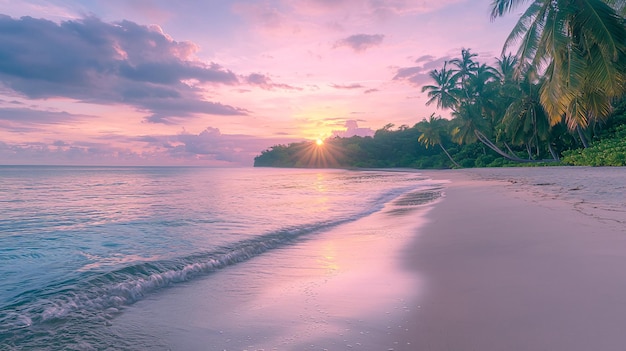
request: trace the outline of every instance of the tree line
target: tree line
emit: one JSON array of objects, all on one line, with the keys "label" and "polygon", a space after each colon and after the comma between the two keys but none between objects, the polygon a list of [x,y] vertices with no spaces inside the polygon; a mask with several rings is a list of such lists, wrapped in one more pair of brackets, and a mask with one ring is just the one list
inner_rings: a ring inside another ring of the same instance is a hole
[{"label": "tree line", "polygon": [[[311,149],[306,142],[275,146],[262,152],[255,160],[255,166],[324,167],[404,167],[431,168],[497,166],[525,163],[538,163],[606,165],[626,165],[626,120],[625,116],[626,78],[626,6],[623,0],[606,1],[594,0],[533,0],[520,18],[505,43],[501,55],[493,66],[478,61],[471,49],[462,49],[460,55],[429,73],[432,83],[421,87],[428,96],[427,105],[435,105],[438,109],[450,111],[452,119],[444,119],[434,113],[412,127],[402,126],[396,130],[390,124],[378,130],[372,138],[331,138],[323,148]],[[493,0],[491,15],[493,21],[526,1],[520,0]],[[508,52],[517,45],[515,53]]]}]

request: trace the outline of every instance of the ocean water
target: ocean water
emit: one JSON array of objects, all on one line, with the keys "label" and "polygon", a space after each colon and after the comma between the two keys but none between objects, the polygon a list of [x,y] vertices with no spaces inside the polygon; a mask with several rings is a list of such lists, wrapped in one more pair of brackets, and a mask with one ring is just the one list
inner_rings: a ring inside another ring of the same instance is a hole
[{"label": "ocean water", "polygon": [[313,240],[321,233],[338,226],[355,222],[393,205],[397,213],[437,198],[440,194],[440,185],[413,171],[351,171],[345,170],[249,169],[94,167],[50,167],[0,166],[0,350],[74,350],[145,349],[141,340],[110,326],[135,303],[164,293],[177,286],[218,277],[225,268],[232,271],[244,266],[250,259],[270,255],[278,249]]}]

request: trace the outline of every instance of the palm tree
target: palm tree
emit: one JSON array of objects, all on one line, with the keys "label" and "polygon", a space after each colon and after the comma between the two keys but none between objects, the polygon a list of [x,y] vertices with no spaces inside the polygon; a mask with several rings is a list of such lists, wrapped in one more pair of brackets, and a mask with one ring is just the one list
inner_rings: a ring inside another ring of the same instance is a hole
[{"label": "palm tree", "polygon": [[[492,141],[497,126],[511,101],[510,99],[502,99],[502,83],[500,83],[498,71],[492,67],[472,60],[476,55],[471,53],[469,49],[463,49],[461,58],[452,60],[459,70],[448,70],[446,61],[442,70],[434,70],[429,73],[436,84],[424,86],[421,91],[429,91],[427,105],[436,101],[439,108],[452,108],[453,122],[457,125],[452,132],[453,141],[462,144],[469,144],[479,141],[492,150],[507,159],[518,162],[530,162],[519,157],[505,144],[509,151],[505,152]],[[515,91],[520,90],[513,80],[509,88]],[[509,103],[505,105],[501,100]]]},{"label": "palm tree", "polygon": [[525,145],[530,159],[532,154],[531,150],[534,146],[536,156],[540,157],[540,142],[547,142],[548,148],[554,160],[559,160],[549,142],[550,130],[550,126],[548,117],[539,101],[539,85],[531,83],[527,78],[521,82],[519,91],[515,99],[508,107],[502,121],[502,124],[505,134],[508,135],[513,145]]},{"label": "palm tree", "polygon": [[498,95],[500,86],[497,82],[497,71],[492,67],[485,64],[477,64],[475,72],[469,76],[466,83],[469,94],[471,98],[471,102],[479,106],[481,110],[481,114],[489,123],[488,130],[488,134],[492,134],[495,126],[501,117],[501,112],[498,105],[499,97]]},{"label": "palm tree", "polygon": [[435,81],[435,85],[426,85],[422,87],[422,92],[428,91],[429,100],[425,104],[429,105],[436,101],[437,103],[437,108],[444,109],[450,109],[454,110],[459,101],[459,98],[462,92],[457,88],[456,80],[453,79],[453,71],[447,69],[447,61],[441,70],[433,70],[429,72],[430,77]]},{"label": "palm tree", "polygon": [[498,75],[497,70],[492,67],[485,64],[478,64],[473,74],[469,75],[467,79],[468,93],[469,91],[472,97],[480,97],[480,95],[484,93],[485,87],[488,83],[497,81]]},{"label": "palm tree", "polygon": [[[560,123],[564,117],[570,131],[577,130],[586,147],[586,142],[581,131],[592,123],[606,119],[611,111],[610,100],[626,93],[626,30],[623,19],[613,8],[603,1],[597,0],[534,0],[522,15],[503,46],[503,51],[518,41],[520,45],[516,55],[518,62],[518,71],[525,71],[532,76],[543,76],[540,97],[541,103],[549,116],[551,126]],[[526,1],[523,0],[493,0],[491,16],[493,20]],[[623,11],[624,1],[610,1],[618,10]]]},{"label": "palm tree", "polygon": [[[423,86],[421,91],[428,91],[428,97],[427,106],[437,101],[437,107],[444,109],[448,108],[453,111],[454,121],[457,126],[452,132],[453,140],[460,144],[467,144],[479,141],[502,156],[515,161],[523,162],[526,161],[503,151],[496,146],[483,131],[487,129],[493,131],[494,113],[487,113],[495,105],[490,103],[493,97],[486,93],[484,88],[489,81],[495,81],[496,73],[494,69],[485,65],[481,65],[471,59],[476,56],[463,48],[462,58],[454,60],[459,70],[455,71],[447,69],[447,61],[441,70],[430,71],[430,75],[436,84]],[[460,88],[457,78],[465,81]],[[487,121],[492,122],[489,129]],[[466,72],[461,76],[459,72]]]},{"label": "palm tree", "polygon": [[484,121],[479,110],[475,105],[464,103],[459,107],[458,111],[453,112],[453,121],[456,126],[452,131],[452,140],[459,144],[469,144],[474,143],[479,140],[476,131],[484,127]]},{"label": "palm tree", "polygon": [[460,82],[462,91],[464,92],[466,98],[470,98],[467,85],[469,77],[473,75],[476,71],[478,67],[478,63],[472,60],[479,55],[470,52],[470,49],[463,48],[461,52],[461,58],[457,58],[450,60],[450,63],[456,66],[458,68],[454,72],[452,79],[457,82]]},{"label": "palm tree", "polygon": [[442,120],[441,116],[436,117],[434,113],[432,113],[428,120],[425,118],[419,123],[416,126],[418,130],[421,134],[417,140],[427,148],[431,146],[438,145],[443,151],[450,160],[456,167],[461,168],[461,166],[453,159],[449,153],[445,148],[442,143],[442,135],[444,131],[442,125]]},{"label": "palm tree", "polygon": [[516,68],[518,61],[516,57],[511,54],[505,54],[503,53],[500,58],[496,58],[497,65],[496,70],[497,77],[499,81],[502,85],[511,84],[517,83],[518,79],[515,68]]},{"label": "palm tree", "polygon": [[[507,153],[500,148],[481,131],[485,129],[486,120],[481,114],[480,106],[473,104],[462,104],[457,112],[453,113],[456,126],[451,133],[454,141],[460,144],[470,144],[479,141],[486,146],[501,156],[511,161],[518,162],[535,162],[535,160],[525,160],[512,153]],[[540,161],[544,162],[545,160]]]}]

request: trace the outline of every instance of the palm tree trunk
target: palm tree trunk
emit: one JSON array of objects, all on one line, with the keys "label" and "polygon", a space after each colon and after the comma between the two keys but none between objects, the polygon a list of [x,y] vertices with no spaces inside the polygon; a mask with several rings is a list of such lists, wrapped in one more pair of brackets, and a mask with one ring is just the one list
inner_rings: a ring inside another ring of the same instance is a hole
[{"label": "palm tree trunk", "polygon": [[584,148],[588,148],[589,147],[587,139],[582,129],[578,124],[576,127],[577,132],[582,143]]},{"label": "palm tree trunk", "polygon": [[451,156],[441,143],[437,143],[444,152],[453,164],[458,168],[462,168]]},{"label": "palm tree trunk", "polygon": [[504,142],[505,147],[506,147],[510,154],[514,154],[513,150],[512,150],[508,144],[509,143]]},{"label": "palm tree trunk", "polygon": [[[540,156],[540,152],[539,141],[537,137],[535,137],[536,141],[535,139],[536,156],[538,159]],[[549,145],[549,142],[548,143]]]},{"label": "palm tree trunk", "polygon": [[558,156],[555,152],[550,143],[548,143],[548,148],[550,153],[555,161],[559,161],[560,160]]},{"label": "palm tree trunk", "polygon": [[499,148],[492,142],[483,134],[477,130],[474,130],[474,132],[479,141],[480,141],[485,145],[503,157],[509,160],[519,162],[525,162],[528,160],[524,160],[516,156],[513,156],[508,154]]},{"label": "palm tree trunk", "polygon": [[484,135],[484,134],[477,130],[474,130],[474,133],[478,139],[478,140],[501,156],[511,161],[523,163],[533,162],[553,162],[553,160],[530,160],[522,159],[515,155],[508,154],[499,148]]}]

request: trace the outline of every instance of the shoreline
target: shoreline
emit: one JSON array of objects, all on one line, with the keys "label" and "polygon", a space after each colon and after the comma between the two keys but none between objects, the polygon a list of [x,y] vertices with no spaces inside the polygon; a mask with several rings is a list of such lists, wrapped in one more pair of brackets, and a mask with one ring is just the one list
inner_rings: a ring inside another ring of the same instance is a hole
[{"label": "shoreline", "polygon": [[112,329],[118,334],[131,333],[144,345],[148,345],[153,349],[194,350],[399,350],[404,341],[400,339],[387,340],[387,336],[395,335],[394,330],[407,330],[405,322],[417,301],[421,287],[420,277],[402,268],[402,255],[438,200],[434,193],[442,190],[430,183],[422,189],[410,191],[386,204],[384,209],[357,220],[328,229],[309,239],[292,246],[283,247],[253,258],[243,264],[229,267],[188,284],[172,287],[129,306],[113,323]]},{"label": "shoreline", "polygon": [[445,188],[446,198],[429,212],[427,224],[420,228],[420,233],[405,250],[404,263],[408,269],[422,277],[424,286],[419,309],[409,317],[409,330],[393,338],[401,338],[418,350],[591,350],[621,350],[626,343],[623,327],[626,323],[626,279],[622,270],[626,265],[626,214],[623,205],[626,182],[626,169],[597,169],[581,167],[577,168],[535,168],[526,170],[488,169],[421,172],[435,180],[448,179],[452,181]]},{"label": "shoreline", "polygon": [[130,333],[151,349],[192,350],[479,350],[619,350],[626,342],[622,329],[626,322],[626,281],[622,271],[626,264],[626,204],[626,169],[567,168],[551,168],[418,171],[431,184],[443,185],[443,197],[431,203],[406,210],[394,208],[394,203],[418,203],[423,199],[416,195],[398,198],[380,211],[356,221],[332,228],[311,239],[252,259],[245,264],[223,269],[220,273],[169,289],[132,305],[110,326],[120,334]]}]

